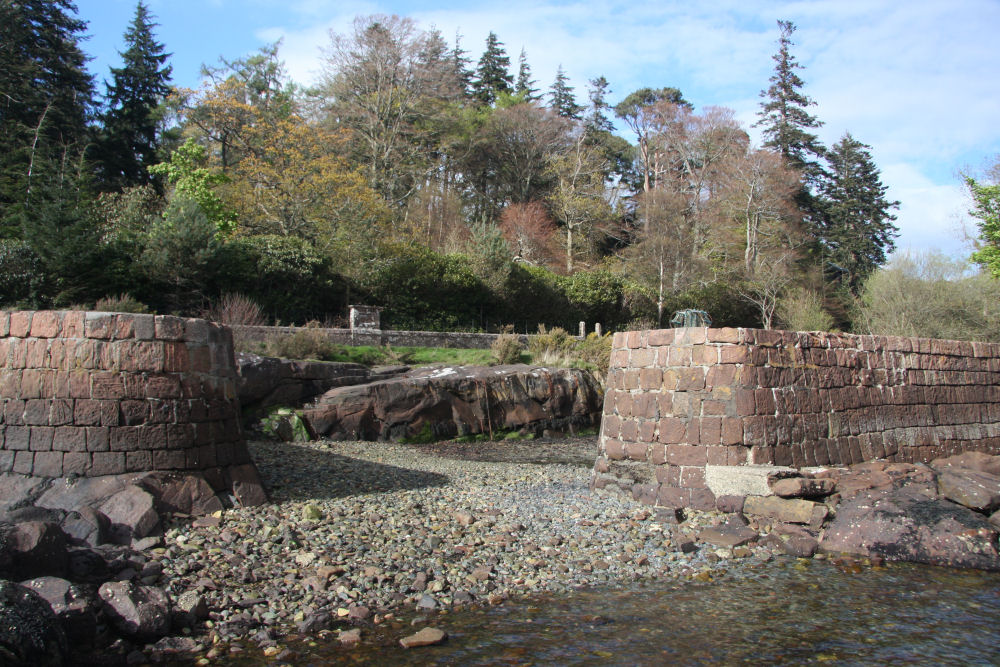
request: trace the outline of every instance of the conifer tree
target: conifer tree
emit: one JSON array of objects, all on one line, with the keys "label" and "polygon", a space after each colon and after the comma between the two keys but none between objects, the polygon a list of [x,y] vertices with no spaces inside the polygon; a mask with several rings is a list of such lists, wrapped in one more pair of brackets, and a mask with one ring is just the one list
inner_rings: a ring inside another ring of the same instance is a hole
[{"label": "conifer tree", "polygon": [[605,99],[610,91],[610,84],[603,75],[590,80],[590,87],[588,94],[590,101],[590,108],[585,120],[588,130],[593,131],[604,131],[609,132],[613,130],[613,124],[605,113],[610,107]]},{"label": "conifer tree", "polygon": [[455,41],[455,45],[451,53],[455,75],[458,79],[464,95],[468,96],[473,89],[473,73],[469,66],[471,61],[468,57],[468,52],[461,47],[461,35],[456,32]]},{"label": "conifer tree", "polygon": [[476,71],[476,78],[473,82],[473,88],[474,96],[485,106],[492,106],[500,94],[513,92],[512,84],[514,79],[509,73],[510,60],[506,53],[503,45],[498,39],[495,33],[491,31],[486,41],[486,48],[478,63]]},{"label": "conifer tree", "polygon": [[78,158],[88,136],[87,124],[92,105],[93,83],[85,68],[86,57],[78,45],[87,24],[73,16],[77,7],[68,0],[0,0],[0,236],[18,237],[20,226],[11,222],[12,209],[24,205],[33,191],[47,183],[57,188],[77,183],[70,172],[79,167]]},{"label": "conifer tree", "polygon": [[808,107],[817,104],[801,92],[803,82],[795,70],[803,69],[790,52],[792,34],[796,28],[792,22],[778,20],[780,32],[778,53],[773,56],[776,65],[767,90],[760,93],[763,100],[755,127],[761,127],[765,140],[763,146],[776,149],[795,168],[802,170],[808,184],[815,184],[822,175],[822,168],[818,160],[824,156],[825,150],[817,136],[808,130],[822,126],[822,122],[808,112]]},{"label": "conifer tree", "polygon": [[573,91],[573,87],[569,85],[568,79],[561,65],[558,66],[556,78],[550,89],[550,107],[556,114],[565,118],[573,119],[577,120],[581,119],[582,107],[577,104]]},{"label": "conifer tree", "polygon": [[172,69],[166,62],[170,54],[164,53],[163,45],[157,42],[153,34],[154,23],[144,3],[140,1],[136,7],[135,15],[124,37],[127,48],[121,55],[124,61],[122,68],[111,68],[112,82],[107,85],[106,102],[107,108],[103,116],[103,132],[98,149],[103,188],[115,190],[150,182],[148,167],[158,162],[160,106],[170,91],[170,78]]},{"label": "conifer tree", "polygon": [[856,293],[867,276],[886,261],[887,255],[895,248],[894,237],[898,235],[898,228],[892,223],[897,217],[890,212],[898,207],[899,202],[886,199],[887,187],[882,183],[879,171],[873,161],[869,146],[857,141],[848,132],[828,153],[830,172],[822,187],[823,207],[824,214],[818,235],[824,250],[831,262],[846,271],[848,286]]},{"label": "conifer tree", "polygon": [[523,97],[526,102],[532,102],[539,99],[537,93],[538,89],[533,87],[536,82],[531,78],[531,72],[530,67],[527,61],[525,50],[522,48],[519,58],[519,67],[517,80],[515,86],[515,93]]}]

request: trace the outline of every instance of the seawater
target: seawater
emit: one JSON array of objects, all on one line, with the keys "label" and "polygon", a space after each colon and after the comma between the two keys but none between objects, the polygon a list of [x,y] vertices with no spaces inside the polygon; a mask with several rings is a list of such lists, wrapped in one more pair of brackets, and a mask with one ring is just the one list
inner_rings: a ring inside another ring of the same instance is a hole
[{"label": "seawater", "polygon": [[[497,607],[479,608],[431,617],[413,626],[406,622],[364,628],[362,645],[344,649],[334,640],[289,646],[296,652],[292,665],[793,665],[821,663],[839,665],[1000,665],[1000,574],[896,563],[877,568],[841,568],[824,561],[781,560],[757,566],[739,565],[712,582],[690,580],[607,589],[582,589],[566,595],[537,596],[511,600]],[[447,630],[449,637],[443,645],[406,650],[397,641],[426,624]],[[275,664],[249,655],[249,650],[231,664]]]}]

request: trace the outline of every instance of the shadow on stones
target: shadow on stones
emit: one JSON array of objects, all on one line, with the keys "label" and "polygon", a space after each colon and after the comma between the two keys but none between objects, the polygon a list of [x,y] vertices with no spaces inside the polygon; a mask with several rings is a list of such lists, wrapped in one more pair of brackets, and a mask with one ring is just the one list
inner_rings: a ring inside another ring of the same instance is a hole
[{"label": "shadow on stones", "polygon": [[598,455],[597,436],[590,437],[572,437],[556,439],[483,441],[471,442],[445,441],[407,446],[418,453],[439,456],[445,458],[483,462],[533,464],[538,465],[561,464],[579,467],[592,468]]},{"label": "shadow on stones", "polygon": [[270,442],[250,443],[250,451],[273,502],[290,501],[321,500],[447,485],[449,478],[444,475],[357,459],[333,452],[290,443]]}]

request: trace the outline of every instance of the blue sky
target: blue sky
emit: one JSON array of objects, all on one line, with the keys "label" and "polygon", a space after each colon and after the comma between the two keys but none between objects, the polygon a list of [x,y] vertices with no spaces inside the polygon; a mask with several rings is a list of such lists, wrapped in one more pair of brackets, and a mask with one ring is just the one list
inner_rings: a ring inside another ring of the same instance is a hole
[{"label": "blue sky", "polygon": [[[175,85],[197,86],[200,66],[244,55],[282,38],[281,54],[291,75],[298,83],[310,84],[321,66],[320,48],[329,44],[329,32],[347,33],[355,15],[394,13],[415,19],[422,28],[437,27],[450,41],[458,31],[471,57],[479,58],[489,30],[496,32],[514,63],[523,46],[540,89],[549,87],[560,63],[583,102],[588,79],[604,75],[612,85],[611,103],[640,87],[675,86],[697,106],[730,106],[747,126],[754,122],[761,90],[768,85],[777,38],[776,19],[792,20],[798,27],[793,53],[804,67],[805,92],[819,104],[811,110],[826,124],[818,134],[830,146],[846,132],[870,145],[891,197],[899,201],[900,248],[943,251],[955,255],[967,254],[963,227],[969,230],[968,207],[958,172],[978,170],[1000,152],[1000,50],[995,41],[1000,22],[1000,1],[991,0],[810,0],[768,2],[761,0],[593,2],[507,0],[503,3],[425,2],[340,0],[146,0],[159,25],[157,35],[172,55]],[[76,0],[80,17],[89,22],[87,50],[99,85],[118,62],[122,36],[134,12],[135,0]]]}]

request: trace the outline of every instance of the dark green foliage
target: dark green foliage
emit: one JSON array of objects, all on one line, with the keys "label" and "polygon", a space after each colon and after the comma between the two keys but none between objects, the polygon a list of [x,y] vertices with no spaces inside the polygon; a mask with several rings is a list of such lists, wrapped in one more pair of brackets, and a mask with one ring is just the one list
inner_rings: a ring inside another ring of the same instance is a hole
[{"label": "dark green foliage", "polygon": [[39,260],[28,244],[21,240],[11,239],[0,239],[0,307],[10,308],[16,305],[28,306],[28,300],[32,292],[32,286],[38,284],[42,279],[39,264]]},{"label": "dark green foliage", "polygon": [[473,94],[483,106],[492,106],[500,94],[514,92],[512,85],[513,79],[509,72],[510,60],[496,34],[491,31],[486,41],[486,48],[479,61],[476,71],[476,77],[473,83]]},{"label": "dark green foliage", "polygon": [[583,109],[576,101],[573,92],[573,87],[569,85],[568,79],[561,65],[557,68],[557,74],[554,82],[550,89],[550,108],[558,115],[562,117],[577,120],[582,118],[581,114]]},{"label": "dark green foliage", "polygon": [[865,279],[878,267],[884,264],[888,255],[895,248],[894,237],[898,235],[898,228],[892,223],[897,217],[891,213],[900,203],[886,199],[887,187],[881,183],[880,173],[869,151],[870,147],[856,140],[848,133],[829,151],[830,172],[822,187],[823,214],[817,233],[827,260],[847,272],[843,280],[853,293],[857,293]]},{"label": "dark green foliage", "polygon": [[67,0],[2,0],[0,4],[0,237],[18,237],[21,218],[13,220],[12,209],[24,205],[39,182],[39,172],[47,172],[59,182],[73,181],[71,174],[78,166],[78,157],[88,138],[87,124],[93,97],[92,81],[84,66],[86,58],[78,46],[86,23],[73,17],[76,7]]},{"label": "dark green foliage", "polygon": [[803,170],[809,183],[814,182],[822,176],[822,168],[818,160],[824,157],[825,151],[817,136],[807,130],[822,126],[822,122],[808,112],[807,107],[817,104],[799,90],[805,85],[796,72],[801,66],[790,53],[791,36],[795,29],[794,23],[778,20],[780,30],[779,51],[773,57],[776,64],[774,74],[770,77],[771,86],[759,94],[764,100],[758,113],[759,119],[755,126],[761,127],[765,139],[764,146],[774,148],[786,158],[793,167]]},{"label": "dark green foliage", "polygon": [[209,220],[197,202],[184,198],[176,198],[168,204],[162,218],[152,220],[146,246],[140,258],[141,267],[152,280],[161,296],[156,310],[170,312],[190,312],[197,309],[206,297],[206,289],[216,268],[220,244],[216,236],[217,230],[215,224]]},{"label": "dark green foliage", "polygon": [[590,87],[588,93],[590,104],[589,110],[585,118],[586,129],[590,132],[610,132],[615,128],[606,112],[611,109],[606,100],[607,96],[610,92],[610,85],[605,77],[601,76],[590,80]]},{"label": "dark green foliage", "polygon": [[215,284],[219,293],[239,291],[258,304],[265,313],[274,319],[289,322],[303,322],[324,317],[328,313],[339,313],[345,310],[349,293],[349,284],[333,270],[328,259],[321,256],[308,241],[295,237],[272,235],[236,236],[226,242],[219,252],[219,269]]},{"label": "dark green foliage", "polygon": [[536,82],[531,78],[531,71],[527,59],[525,50],[522,48],[519,58],[519,69],[514,91],[516,95],[520,96],[525,102],[532,102],[538,100],[539,96],[537,95],[538,89],[534,87]]},{"label": "dark green foliage", "polygon": [[107,190],[118,190],[151,182],[148,167],[161,161],[157,153],[160,144],[159,125],[162,114],[159,108],[170,91],[171,66],[165,65],[169,54],[164,53],[164,46],[157,42],[152,31],[156,24],[141,1],[137,4],[135,15],[124,37],[127,48],[122,54],[123,68],[111,68],[112,81],[108,84],[105,103],[107,108],[102,117],[103,129],[95,152],[103,188]]}]

